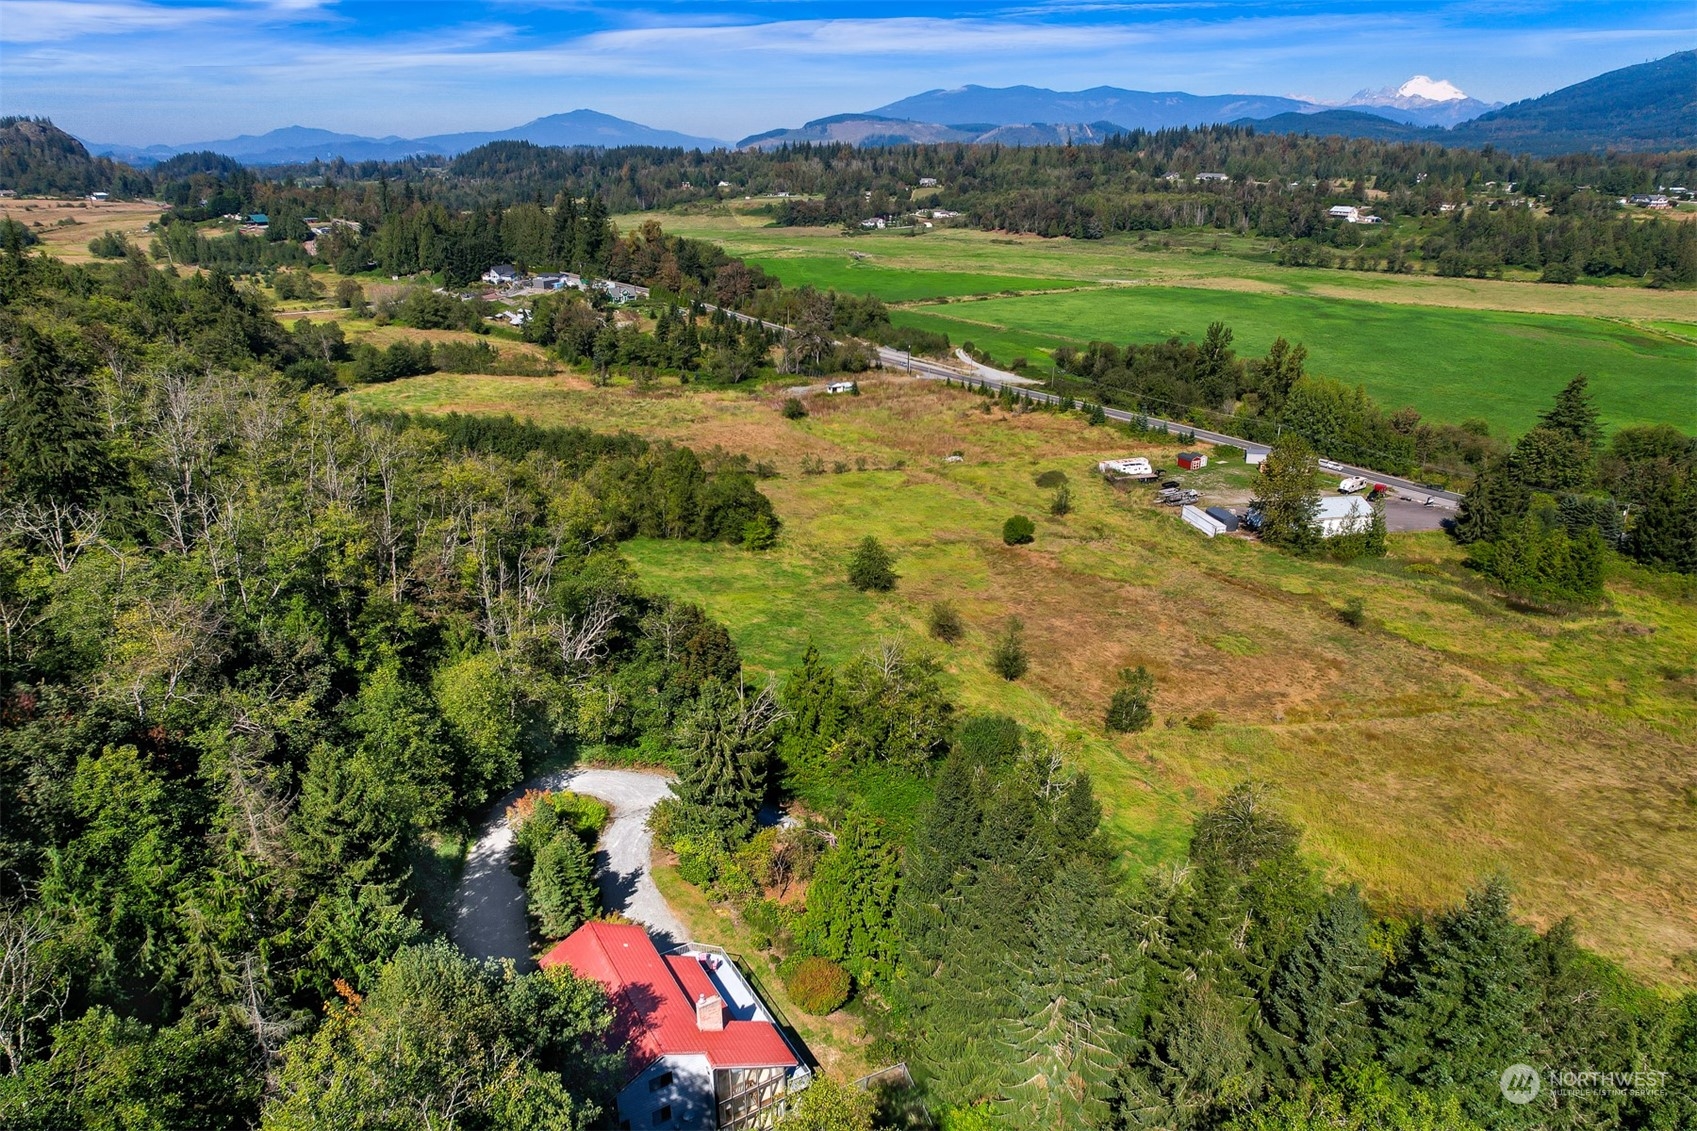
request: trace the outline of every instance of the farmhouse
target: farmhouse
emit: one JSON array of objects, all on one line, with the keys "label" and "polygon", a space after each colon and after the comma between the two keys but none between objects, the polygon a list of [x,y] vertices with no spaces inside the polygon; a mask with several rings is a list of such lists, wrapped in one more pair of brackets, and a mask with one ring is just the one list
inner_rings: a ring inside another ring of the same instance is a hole
[{"label": "farmhouse", "polygon": [[1358,207],[1345,205],[1335,205],[1328,210],[1328,216],[1332,218],[1343,219],[1350,223],[1359,223],[1360,213]]},{"label": "farmhouse", "polygon": [[520,275],[516,267],[510,264],[499,264],[492,267],[481,276],[482,280],[493,285],[501,285],[514,283],[518,281]]},{"label": "farmhouse", "polygon": [[1227,182],[1231,179],[1227,174],[1215,172],[1203,172],[1196,175],[1195,180],[1197,183],[1220,182]]},{"label": "farmhouse", "polygon": [[919,180],[919,186],[923,188],[932,187],[937,187],[939,182],[937,178],[933,177],[921,177]]},{"label": "farmhouse", "polygon": [[578,975],[602,983],[616,1007],[615,1037],[629,1041],[626,1081],[616,1100],[619,1127],[750,1129],[772,1127],[785,1111],[791,1096],[811,1083],[811,1074],[774,1022],[769,1010],[723,951],[693,944],[663,956],[641,927],[596,921],[585,924],[541,958],[544,969],[564,965]]}]

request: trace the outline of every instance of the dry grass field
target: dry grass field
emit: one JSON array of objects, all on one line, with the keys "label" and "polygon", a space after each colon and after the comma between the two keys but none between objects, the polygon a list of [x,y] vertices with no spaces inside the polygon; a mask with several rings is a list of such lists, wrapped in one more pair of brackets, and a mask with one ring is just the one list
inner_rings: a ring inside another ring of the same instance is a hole
[{"label": "dry grass field", "polygon": [[[1177,854],[1193,811],[1245,776],[1269,780],[1308,829],[1307,848],[1338,877],[1358,880],[1383,907],[1431,906],[1495,870],[1512,878],[1523,914],[1542,925],[1572,914],[1584,941],[1660,985],[1697,985],[1697,594],[1690,585],[1622,565],[1602,610],[1563,618],[1512,612],[1478,585],[1444,534],[1394,535],[1388,559],[1351,566],[1296,560],[1239,538],[1204,539],[1149,503],[1145,490],[1115,491],[1092,474],[1096,459],[1140,451],[1170,462],[1170,451],[1070,416],[987,414],[970,394],[897,378],[866,382],[863,397],[809,398],[810,417],[791,423],[777,413],[781,392],[597,388],[580,378],[435,377],[358,390],[350,398],[369,407],[491,412],[716,445],[774,463],[782,474],[764,484],[786,526],[778,549],[760,555],[725,546],[635,541],[625,551],[655,588],[695,599],[727,623],[753,672],[785,672],[812,640],[838,659],[891,638],[937,657],[965,708],[1003,710],[1048,733],[1093,774],[1127,868],[1140,868]],[[1100,717],[1120,668],[1143,664],[1157,677],[1156,727],[1134,737],[1106,735]],[[841,578],[847,548],[869,531],[894,549],[900,581],[892,595],[859,594]],[[986,668],[990,638],[1015,614],[1024,621],[1034,663],[1026,679],[1009,685]],[[937,598],[955,602],[969,630],[962,644],[944,648],[924,636],[927,608]],[[1033,476],[1048,469],[1069,475],[1075,508],[1055,518]],[[1037,519],[1035,545],[1006,547],[998,531],[1013,512]],[[1241,487],[1242,466],[1213,468],[1199,486]],[[1367,625],[1350,629],[1336,612],[1352,596],[1365,602]],[[826,474],[802,475],[803,456],[825,460]]]},{"label": "dry grass field", "polygon": [[143,230],[163,213],[160,206],[143,202],[95,202],[82,199],[66,200],[27,198],[0,200],[0,219],[15,219],[35,232],[42,249],[65,262],[80,263],[94,261],[87,244],[107,230],[121,233],[145,250],[150,238]]}]

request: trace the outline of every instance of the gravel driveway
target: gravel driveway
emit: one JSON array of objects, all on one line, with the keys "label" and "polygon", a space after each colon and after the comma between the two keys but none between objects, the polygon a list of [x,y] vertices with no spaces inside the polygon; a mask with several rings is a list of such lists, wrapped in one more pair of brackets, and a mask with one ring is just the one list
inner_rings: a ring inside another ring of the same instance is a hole
[{"label": "gravel driveway", "polygon": [[449,931],[455,943],[472,957],[512,959],[522,970],[535,966],[529,944],[522,888],[508,866],[514,837],[503,813],[527,789],[568,790],[599,798],[613,807],[612,819],[604,830],[596,858],[605,909],[619,912],[644,925],[662,950],[689,937],[685,929],[662,897],[648,870],[652,839],[645,822],[654,804],[672,793],[667,777],[639,771],[589,768],[538,776],[508,795],[495,806],[485,829],[470,849],[454,898],[454,921]]}]

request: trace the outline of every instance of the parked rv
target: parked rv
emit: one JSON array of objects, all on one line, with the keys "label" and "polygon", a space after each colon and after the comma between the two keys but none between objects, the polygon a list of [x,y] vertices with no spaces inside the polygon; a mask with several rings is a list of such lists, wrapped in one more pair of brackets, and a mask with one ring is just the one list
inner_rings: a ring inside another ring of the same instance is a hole
[{"label": "parked rv", "polygon": [[1345,494],[1349,494],[1366,489],[1371,484],[1367,478],[1355,476],[1343,479],[1338,486],[1338,492]]}]

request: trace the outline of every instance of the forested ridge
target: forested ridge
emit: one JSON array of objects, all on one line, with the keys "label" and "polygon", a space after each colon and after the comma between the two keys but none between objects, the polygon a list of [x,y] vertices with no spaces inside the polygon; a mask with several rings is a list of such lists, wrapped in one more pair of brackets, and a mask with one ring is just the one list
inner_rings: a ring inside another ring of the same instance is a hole
[{"label": "forested ridge", "polygon": [[[221,273],[179,277],[137,258],[70,268],[13,243],[0,257],[0,807],[0,1124],[10,1127],[602,1127],[620,1076],[608,1001],[594,983],[473,964],[443,941],[430,892],[445,850],[532,766],[567,751],[672,766],[679,799],[656,810],[655,833],[678,854],[679,870],[768,934],[795,1000],[826,1010],[853,993],[879,1059],[909,1061],[926,1104],[952,1127],[1268,1128],[1684,1127],[1697,1118],[1697,999],[1662,997],[1575,944],[1568,924],[1537,932],[1514,919],[1507,885],[1485,876],[1465,903],[1423,914],[1382,909],[1322,877],[1266,791],[1242,785],[1197,818],[1187,861],[1133,875],[1102,832],[1092,784],[1048,737],[953,704],[935,664],[893,646],[836,666],[814,653],[775,687],[746,685],[730,634],[696,608],[638,588],[617,544],[630,535],[767,545],[782,532],[747,460],[637,438],[487,419],[362,417],[295,368],[320,345]],[[582,919],[583,847],[531,815],[522,826],[534,912],[551,935]],[[1512,1064],[1633,1076],[1631,1087],[1548,1090],[1528,1105],[1505,1103],[1498,1077]],[[756,828],[763,802],[798,799],[834,833]],[[1548,422],[1562,444],[1589,436],[1582,386]],[[1117,727],[1148,726],[1147,684],[1131,676]],[[778,904],[765,893],[786,877],[809,884],[804,903]],[[648,232],[630,250],[661,263],[672,245]]]},{"label": "forested ridge", "polygon": [[[308,237],[304,217],[339,217],[359,223],[364,231],[339,229],[317,256],[346,272],[374,264],[389,274],[445,270],[453,282],[474,279],[495,262],[587,264],[604,261],[594,242],[566,251],[549,245],[547,216],[515,215],[513,229],[502,226],[507,206],[528,204],[540,214],[561,197],[595,223],[605,215],[703,204],[728,196],[787,194],[769,206],[777,224],[857,226],[864,218],[908,213],[922,179],[938,182],[920,205],[962,213],[962,222],[982,228],[1089,239],[1115,233],[1200,228],[1278,240],[1280,261],[1293,265],[1489,277],[1514,269],[1537,271],[1547,283],[1570,283],[1581,277],[1631,277],[1659,286],[1697,283],[1697,227],[1623,211],[1620,197],[1697,183],[1697,157],[1690,152],[1532,157],[1419,143],[1265,134],[1234,125],[1130,132],[1095,146],[1002,147],[949,144],[862,149],[846,145],[803,145],[762,152],[541,147],[525,142],[493,142],[446,162],[323,162],[256,173],[214,154],[183,154],[146,174],[88,156],[82,145],[45,122],[16,118],[0,128],[0,155],[11,186],[26,192],[84,192],[98,186],[127,196],[150,191],[173,208],[164,244],[179,262],[217,262],[228,268],[306,261],[296,245]],[[228,236],[207,249],[187,224],[252,211],[272,220],[264,238]],[[1385,224],[1347,225],[1326,214],[1337,203],[1370,208]],[[1198,173],[1219,174],[1226,180],[1195,181]]]}]

